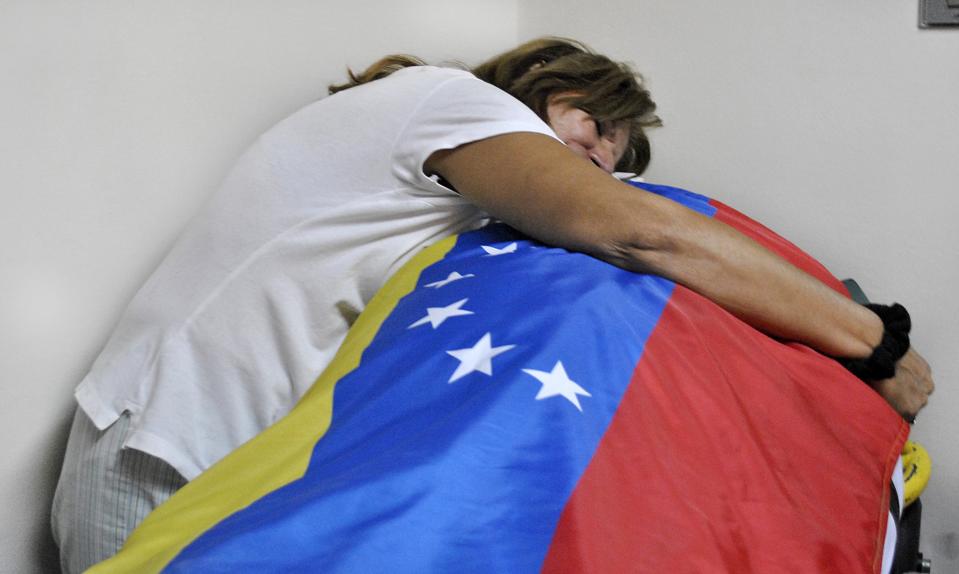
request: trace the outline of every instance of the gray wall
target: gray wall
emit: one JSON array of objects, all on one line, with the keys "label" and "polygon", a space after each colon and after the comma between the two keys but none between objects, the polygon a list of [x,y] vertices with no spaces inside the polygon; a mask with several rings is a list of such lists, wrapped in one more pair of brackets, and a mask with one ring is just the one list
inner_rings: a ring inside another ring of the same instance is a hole
[{"label": "gray wall", "polygon": [[959,28],[946,31],[918,30],[916,1],[864,0],[811,0],[804,2],[736,0],[607,0],[593,3],[565,0],[527,0],[520,3],[520,34],[523,39],[547,33],[572,36],[620,59],[631,61],[647,76],[666,126],[653,134],[654,158],[647,180],[682,186],[724,200],[772,227],[820,259],[839,277],[856,277],[874,301],[902,301],[914,315],[916,348],[932,363],[939,387],[912,435],[930,451],[934,462],[932,481],[924,497],[923,551],[934,558],[934,572],[959,572],[959,444],[959,388],[959,296],[959,65]]},{"label": "gray wall", "polygon": [[0,573],[55,572],[47,530],[48,508],[72,409],[71,392],[98,353],[124,306],[237,155],[264,129],[291,111],[325,93],[325,84],[345,78],[345,66],[363,67],[386,53],[410,52],[435,61],[456,58],[477,60],[516,42],[517,1],[414,0],[410,2],[278,0],[168,0],[161,2],[106,0],[0,0],[0,195],[0,368],[0,437]]}]

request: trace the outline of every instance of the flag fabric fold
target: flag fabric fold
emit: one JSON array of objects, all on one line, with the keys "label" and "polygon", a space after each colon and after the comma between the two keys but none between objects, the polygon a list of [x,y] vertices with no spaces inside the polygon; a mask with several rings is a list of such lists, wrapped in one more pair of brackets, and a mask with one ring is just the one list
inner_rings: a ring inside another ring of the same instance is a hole
[{"label": "flag fabric fold", "polygon": [[[388,282],[360,317],[334,361],[291,414],[203,474],[148,517],[117,556],[95,567],[92,572],[657,572],[879,572],[889,498],[888,481],[909,429],[880,397],[831,360],[799,344],[780,342],[754,330],[707,300],[663,278],[627,272],[590,257],[542,245],[500,224],[452,238],[423,251]],[[813,259],[748,217],[705,197],[671,187],[636,184],[738,228],[839,291],[843,286]]]}]

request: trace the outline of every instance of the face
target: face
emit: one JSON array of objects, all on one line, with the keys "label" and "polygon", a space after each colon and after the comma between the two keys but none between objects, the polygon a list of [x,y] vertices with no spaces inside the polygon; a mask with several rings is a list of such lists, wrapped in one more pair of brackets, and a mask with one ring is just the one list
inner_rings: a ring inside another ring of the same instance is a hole
[{"label": "face", "polygon": [[587,112],[571,106],[564,102],[557,102],[555,97],[547,104],[547,115],[549,125],[561,140],[575,153],[592,162],[609,173],[613,172],[617,163],[622,157],[627,147],[629,139],[628,127],[621,124],[598,124]]}]

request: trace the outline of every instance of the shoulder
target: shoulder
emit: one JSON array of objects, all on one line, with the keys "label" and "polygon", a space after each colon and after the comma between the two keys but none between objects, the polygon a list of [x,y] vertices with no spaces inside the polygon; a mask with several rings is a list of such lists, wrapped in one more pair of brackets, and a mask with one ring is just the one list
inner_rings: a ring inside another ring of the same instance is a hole
[{"label": "shoulder", "polygon": [[478,91],[482,92],[493,87],[466,70],[433,66],[415,66],[402,69],[381,80],[374,81],[359,88],[369,87],[371,91],[417,94],[424,97],[438,91],[449,90]]},{"label": "shoulder", "polygon": [[444,122],[472,122],[508,117],[531,121],[538,118],[521,102],[506,92],[478,78],[467,70],[432,66],[415,66],[398,70],[387,77],[345,90],[322,100],[319,104],[341,111],[362,109],[364,114],[371,116],[378,115],[403,116],[411,121],[430,121],[436,119]]},{"label": "shoulder", "polygon": [[471,99],[475,97],[488,97],[489,90],[499,90],[479,79],[467,70],[432,66],[414,66],[399,70],[384,78],[369,82],[337,93],[312,103],[311,106],[345,109],[363,108],[365,114],[375,114],[379,112],[398,113],[405,109],[411,112],[427,101],[443,101],[467,96]]},{"label": "shoulder", "polygon": [[[510,115],[535,116],[527,106],[508,93],[493,85],[478,78],[467,70],[429,66],[421,66],[403,69],[383,80],[382,89],[397,96],[404,94],[419,104],[418,108],[421,112],[436,111],[462,119],[464,115],[471,118],[494,118],[504,113]],[[392,79],[395,83],[387,83]]]},{"label": "shoulder", "polygon": [[441,81],[447,79],[466,78],[478,81],[481,81],[470,72],[464,69],[444,67],[429,65],[423,65],[421,66],[412,66],[404,68],[395,72],[388,77],[393,78],[398,78],[406,76],[429,80],[436,80]]}]

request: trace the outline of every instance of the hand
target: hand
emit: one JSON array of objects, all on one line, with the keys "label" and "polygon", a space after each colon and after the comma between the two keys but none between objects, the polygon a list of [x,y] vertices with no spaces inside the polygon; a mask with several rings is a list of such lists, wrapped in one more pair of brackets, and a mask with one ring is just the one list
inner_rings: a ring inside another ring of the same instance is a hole
[{"label": "hand", "polygon": [[895,375],[891,378],[872,382],[871,386],[898,412],[908,421],[912,421],[920,410],[927,404],[929,396],[934,391],[934,386],[929,365],[917,352],[910,348],[904,356],[897,362]]}]

